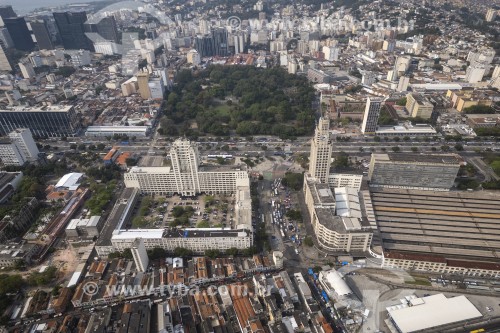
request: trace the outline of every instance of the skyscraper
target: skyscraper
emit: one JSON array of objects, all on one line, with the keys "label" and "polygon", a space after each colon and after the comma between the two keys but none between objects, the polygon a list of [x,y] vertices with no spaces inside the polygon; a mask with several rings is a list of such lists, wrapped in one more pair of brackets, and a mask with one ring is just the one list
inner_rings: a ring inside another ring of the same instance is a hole
[{"label": "skyscraper", "polygon": [[31,131],[27,128],[19,128],[9,133],[8,136],[11,140],[17,144],[27,160],[33,161],[38,159],[39,150],[33,138]]},{"label": "skyscraper", "polygon": [[61,13],[53,13],[54,18],[61,37],[62,43],[65,49],[83,49],[93,51],[93,47],[91,42],[85,34],[84,24],[87,20],[87,16],[85,12],[63,12]]},{"label": "skyscraper", "polygon": [[5,49],[12,48],[14,45],[13,41],[9,33],[7,28],[0,28],[0,43]]},{"label": "skyscraper", "polygon": [[119,36],[116,24],[115,18],[112,16],[102,18],[99,22],[95,23],[86,23],[84,26],[85,32],[92,33],[97,33],[100,38],[98,39],[103,39],[107,41],[111,41],[117,43],[119,42]]},{"label": "skyscraper", "polygon": [[214,55],[212,40],[211,36],[207,35],[204,36],[200,35],[195,38],[195,48],[198,52],[199,53],[201,58],[212,56]]},{"label": "skyscraper", "polygon": [[29,51],[33,50],[34,46],[35,46],[25,20],[24,17],[12,17],[3,19],[6,28],[7,28],[10,35],[14,43],[14,47],[19,50],[25,51]]},{"label": "skyscraper", "polygon": [[216,28],[212,30],[212,38],[214,54],[215,56],[219,56],[223,57],[228,56],[228,34],[226,29],[224,28]]},{"label": "skyscraper", "polygon": [[4,51],[4,46],[2,45],[0,45],[0,70],[3,71],[11,71],[12,69],[12,68],[8,59]]},{"label": "skyscraper", "polygon": [[0,17],[3,19],[11,17],[15,17],[17,16],[13,9],[11,5],[3,5],[5,6],[0,6]]},{"label": "skyscraper", "polygon": [[131,248],[131,252],[136,266],[138,271],[143,272],[147,270],[149,262],[149,260],[145,246],[142,238],[136,238],[133,243]]},{"label": "skyscraper", "polygon": [[319,180],[323,183],[328,184],[331,157],[332,153],[332,143],[329,134],[329,128],[330,124],[328,115],[320,117],[319,119],[311,145],[310,161],[309,172],[310,176]]},{"label": "skyscraper", "polygon": [[180,192],[189,193],[186,195],[194,195],[200,192],[200,186],[198,174],[198,166],[200,162],[199,154],[197,146],[186,140],[178,140],[173,143],[170,153],[172,168],[174,174],[177,187],[181,190]]},{"label": "skyscraper", "polygon": [[369,98],[367,100],[362,126],[362,133],[375,133],[376,130],[382,102],[383,101],[379,99]]},{"label": "skyscraper", "polygon": [[45,49],[50,50],[54,49],[54,46],[52,42],[52,39],[45,20],[38,20],[34,21],[29,23],[29,24],[39,48],[41,50]]},{"label": "skyscraper", "polygon": [[199,52],[201,57],[219,56],[224,57],[229,55],[228,48],[228,34],[226,28],[216,28],[212,30],[210,35],[200,35],[195,38],[195,49]]},{"label": "skyscraper", "polygon": [[151,93],[149,87],[149,74],[146,72],[141,72],[136,75],[137,79],[138,87],[141,98],[146,99],[152,98],[151,97]]}]

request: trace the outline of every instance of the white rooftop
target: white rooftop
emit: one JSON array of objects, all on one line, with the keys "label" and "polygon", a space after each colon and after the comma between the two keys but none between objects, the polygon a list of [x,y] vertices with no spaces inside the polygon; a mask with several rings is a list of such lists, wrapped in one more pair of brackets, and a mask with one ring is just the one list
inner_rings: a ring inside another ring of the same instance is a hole
[{"label": "white rooftop", "polygon": [[332,269],[328,271],[322,271],[321,273],[326,281],[335,292],[337,295],[341,296],[345,296],[353,293],[352,292],[352,291],[340,274],[340,273],[333,269]]},{"label": "white rooftop", "polygon": [[353,217],[360,218],[362,217],[359,199],[358,192],[356,189],[347,187],[340,187],[334,189],[335,193],[336,207],[336,215],[344,217]]},{"label": "white rooftop", "polygon": [[389,314],[401,333],[409,333],[429,329],[440,326],[482,317],[482,315],[472,303],[464,295],[448,298],[446,298],[442,293],[430,296],[421,298],[422,302],[413,301],[414,306],[398,308],[388,308]]},{"label": "white rooftop", "polygon": [[71,190],[75,190],[77,189],[79,185],[79,181],[83,175],[82,173],[69,173],[65,175],[56,183],[55,188],[65,188]]},{"label": "white rooftop", "polygon": [[163,229],[134,229],[132,230],[127,230],[125,231],[121,230],[117,233],[113,234],[112,239],[117,240],[123,239],[128,240],[138,238],[147,238],[149,239],[154,238],[161,239],[163,234]]}]

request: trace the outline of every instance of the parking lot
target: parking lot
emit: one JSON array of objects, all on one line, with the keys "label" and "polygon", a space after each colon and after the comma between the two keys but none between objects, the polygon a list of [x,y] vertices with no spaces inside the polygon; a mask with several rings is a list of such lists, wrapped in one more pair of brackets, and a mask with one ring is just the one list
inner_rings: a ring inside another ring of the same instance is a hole
[{"label": "parking lot", "polygon": [[201,195],[199,196],[186,198],[186,197],[173,196],[169,197],[161,196],[142,196],[140,202],[132,220],[131,228],[156,228],[179,227],[204,228],[233,227],[234,219],[234,202],[235,198],[232,196],[219,196]]}]

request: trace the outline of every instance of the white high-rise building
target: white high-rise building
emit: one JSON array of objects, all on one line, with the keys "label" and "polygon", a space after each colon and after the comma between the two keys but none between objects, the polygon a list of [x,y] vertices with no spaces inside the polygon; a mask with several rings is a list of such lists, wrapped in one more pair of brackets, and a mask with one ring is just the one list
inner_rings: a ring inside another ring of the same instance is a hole
[{"label": "white high-rise building", "polygon": [[14,143],[9,139],[0,139],[0,160],[3,165],[20,166],[24,165],[27,161],[24,155],[18,145]]},{"label": "white high-rise building", "polygon": [[380,99],[368,98],[367,100],[362,126],[362,133],[375,133],[377,126],[378,120],[380,113],[382,102]]},{"label": "white high-rise building", "polygon": [[8,136],[12,141],[16,143],[24,155],[26,160],[34,161],[38,159],[39,151],[37,146],[33,138],[31,131],[27,128],[21,128],[13,131],[8,134]]},{"label": "white high-rise building", "polygon": [[495,20],[497,15],[497,10],[490,8],[487,12],[485,16],[485,18],[487,22],[491,22]]},{"label": "white high-rise building", "polygon": [[376,81],[376,77],[374,73],[370,72],[364,72],[362,76],[361,84],[368,86],[372,85]]},{"label": "white high-rise building", "polygon": [[132,167],[129,172],[124,175],[125,186],[139,188],[142,192],[150,194],[154,193],[160,195],[177,193],[184,196],[192,196],[200,193],[217,194],[235,193],[239,186],[249,186],[249,180],[247,171],[242,168],[242,166],[237,166],[232,169],[204,166],[202,170],[199,169],[200,159],[196,143],[193,143],[186,139],[179,139],[174,142],[170,151],[171,167]]},{"label": "white high-rise building", "polygon": [[332,61],[338,61],[339,51],[340,50],[336,47],[331,46],[329,47],[327,46],[323,46],[322,51],[323,52],[325,56],[325,60]]},{"label": "white high-rise building", "polygon": [[187,54],[187,62],[192,64],[195,66],[199,65],[201,63],[201,59],[200,55],[197,50],[191,49]]},{"label": "white high-rise building", "polygon": [[329,130],[330,123],[328,117],[322,116],[319,120],[311,144],[310,161],[309,172],[310,176],[319,180],[323,183],[328,183],[328,182],[332,151],[332,143],[330,139]]},{"label": "white high-rise building", "polygon": [[499,77],[500,77],[500,65],[497,65],[494,70],[492,76],[492,78],[493,80]]},{"label": "white high-rise building", "polygon": [[23,166],[26,162],[37,160],[39,151],[33,139],[29,129],[18,129],[8,134],[8,138],[1,139],[0,144],[0,160],[5,165]]},{"label": "white high-rise building", "polygon": [[469,83],[476,83],[481,82],[484,76],[486,71],[486,67],[482,65],[476,65],[472,66],[472,65],[467,68],[465,80]]},{"label": "white high-rise building", "polygon": [[0,71],[11,71],[12,69],[12,68],[8,59],[4,51],[4,48],[1,44],[0,47]]},{"label": "white high-rise building", "polygon": [[389,70],[387,76],[387,80],[390,81],[396,81],[398,77],[398,74],[396,70]]},{"label": "white high-rise building", "polygon": [[150,98],[155,99],[163,99],[165,88],[162,78],[157,77],[159,78],[151,78],[148,82],[148,84],[150,92]]},{"label": "white high-rise building", "polygon": [[30,62],[23,63],[22,62],[18,64],[21,70],[21,72],[23,76],[25,79],[29,79],[34,78],[36,74]]},{"label": "white high-rise building", "polygon": [[397,89],[398,92],[402,92],[407,91],[409,83],[409,77],[405,76],[402,76],[399,81]]},{"label": "white high-rise building", "polygon": [[136,238],[133,243],[131,248],[131,252],[134,260],[134,262],[137,268],[140,272],[144,272],[148,269],[149,260],[146,249],[144,243],[144,241],[140,238]]}]

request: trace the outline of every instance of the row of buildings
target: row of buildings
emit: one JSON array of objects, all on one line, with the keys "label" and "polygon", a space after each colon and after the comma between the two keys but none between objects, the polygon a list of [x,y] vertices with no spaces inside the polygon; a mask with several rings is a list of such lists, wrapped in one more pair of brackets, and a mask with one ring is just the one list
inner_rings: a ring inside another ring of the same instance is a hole
[{"label": "row of buildings", "polygon": [[[196,143],[183,139],[178,139],[173,143],[169,153],[171,167],[133,167],[124,175],[124,179],[126,188],[112,210],[107,222],[115,228],[110,238],[96,247],[99,255],[105,256],[112,252],[119,251],[131,248],[136,239],[140,239],[146,249],[159,247],[171,252],[177,248],[184,248],[200,254],[207,250],[216,248],[223,251],[231,248],[244,249],[250,248],[253,244],[252,212],[250,194],[250,183],[247,171],[241,166],[234,168],[216,168],[201,166],[199,154]],[[235,194],[234,212],[235,216],[234,228],[196,228],[136,229],[127,229],[127,225],[140,194],[194,196],[202,193],[211,194]]]},{"label": "row of buildings", "polygon": [[347,179],[355,179],[357,175],[333,175],[338,179],[346,179],[341,185],[332,181],[333,177],[329,174],[332,148],[327,115],[320,119],[311,145],[310,169],[305,175],[304,186],[305,201],[318,245],[324,249],[337,253],[368,253],[382,260],[382,267],[394,267],[410,270],[432,271],[442,273],[456,273],[483,276],[498,276],[500,272],[498,237],[494,231],[500,221],[497,207],[500,197],[494,193],[476,193],[452,191],[460,168],[465,162],[456,154],[436,154],[432,155],[387,153],[372,154],[365,186],[361,175],[355,185]]}]

